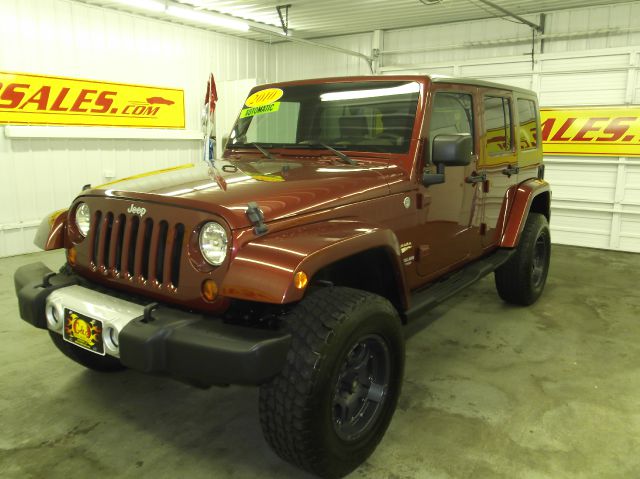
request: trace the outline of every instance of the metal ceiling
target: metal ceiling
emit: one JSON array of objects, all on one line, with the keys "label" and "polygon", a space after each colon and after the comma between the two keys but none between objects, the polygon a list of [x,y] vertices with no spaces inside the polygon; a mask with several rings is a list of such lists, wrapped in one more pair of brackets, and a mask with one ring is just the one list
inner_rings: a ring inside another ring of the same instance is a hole
[{"label": "metal ceiling", "polygon": [[[289,26],[292,36],[300,38],[317,38],[378,30],[385,30],[475,20],[503,16],[501,13],[477,0],[353,0],[349,2],[342,0],[252,0],[248,1],[234,0],[174,0],[180,3],[201,11],[209,11],[255,22],[272,29],[281,25],[276,6],[290,4],[289,15]],[[495,4],[516,14],[523,15],[567,9],[622,3],[631,3],[627,0],[544,0],[494,0]],[[282,41],[278,34],[271,35],[253,30],[248,32],[231,32],[221,28],[206,27],[210,29],[242,37],[266,41]],[[131,11],[161,18],[162,16],[126,7],[111,0],[79,0],[85,3]]]}]

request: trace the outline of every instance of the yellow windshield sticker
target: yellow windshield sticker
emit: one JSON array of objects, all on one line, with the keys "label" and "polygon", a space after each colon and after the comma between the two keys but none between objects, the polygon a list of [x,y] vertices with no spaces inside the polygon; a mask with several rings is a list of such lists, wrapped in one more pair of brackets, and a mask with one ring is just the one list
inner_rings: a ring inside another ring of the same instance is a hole
[{"label": "yellow windshield sticker", "polygon": [[278,88],[269,88],[267,89],[261,90],[250,95],[245,102],[246,106],[251,108],[258,107],[274,103],[282,97],[284,92]]},{"label": "yellow windshield sticker", "polygon": [[250,108],[246,108],[241,111],[240,118],[250,117],[261,114],[270,113],[274,112],[279,110],[280,102],[275,102],[277,103],[272,103],[267,105],[256,107]]}]

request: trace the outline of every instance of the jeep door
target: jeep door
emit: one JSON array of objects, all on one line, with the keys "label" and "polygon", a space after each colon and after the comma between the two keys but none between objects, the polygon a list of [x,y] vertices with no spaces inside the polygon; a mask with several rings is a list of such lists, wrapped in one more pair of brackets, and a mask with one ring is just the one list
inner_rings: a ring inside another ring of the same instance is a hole
[{"label": "jeep door", "polygon": [[[482,241],[480,235],[480,221],[478,204],[479,194],[479,184],[468,180],[473,177],[476,169],[477,150],[480,139],[476,126],[478,114],[477,88],[472,86],[434,83],[430,103],[430,113],[427,126],[428,136],[425,140],[425,146],[430,152],[435,136],[447,134],[470,134],[475,142],[471,162],[468,166],[445,167],[445,183],[427,187],[419,186],[423,199],[418,237],[417,274],[428,280],[455,268],[461,265],[472,257],[481,255]],[[435,173],[435,168],[428,153],[427,168]]]},{"label": "jeep door", "polygon": [[478,168],[480,173],[487,176],[482,193],[482,202],[483,244],[485,248],[490,248],[498,244],[501,227],[498,223],[507,190],[518,183],[518,156],[516,148],[514,121],[514,108],[512,92],[508,91],[484,88],[480,90],[482,110],[482,136],[479,154]]}]

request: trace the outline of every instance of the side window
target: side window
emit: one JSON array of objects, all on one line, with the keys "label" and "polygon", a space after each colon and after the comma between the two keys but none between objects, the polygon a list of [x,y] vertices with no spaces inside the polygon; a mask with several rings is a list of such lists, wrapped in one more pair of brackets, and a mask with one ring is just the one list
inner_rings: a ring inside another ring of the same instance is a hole
[{"label": "side window", "polygon": [[486,143],[486,150],[489,155],[496,155],[511,151],[513,147],[511,132],[511,104],[509,98],[487,96],[484,100],[484,108]]},{"label": "side window", "polygon": [[[431,146],[435,137],[442,134],[457,134],[464,133],[469,134],[473,139],[473,124],[474,126],[472,97],[471,94],[447,92],[437,92],[434,99],[430,122],[429,143]],[[475,152],[475,144],[473,150]]]},{"label": "side window", "polygon": [[517,102],[520,126],[520,150],[537,149],[537,140],[539,137],[537,122],[537,111],[535,101],[523,99],[518,99]]}]

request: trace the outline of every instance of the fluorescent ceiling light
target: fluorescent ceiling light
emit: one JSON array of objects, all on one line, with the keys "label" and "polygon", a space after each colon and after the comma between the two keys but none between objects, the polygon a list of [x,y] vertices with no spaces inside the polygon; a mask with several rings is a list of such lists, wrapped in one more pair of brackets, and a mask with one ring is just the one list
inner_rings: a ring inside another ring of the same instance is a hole
[{"label": "fluorescent ceiling light", "polygon": [[165,2],[158,1],[154,0],[111,0],[116,3],[132,7],[146,10],[154,12],[165,12]]},{"label": "fluorescent ceiling light", "polygon": [[321,101],[334,101],[356,99],[371,98],[419,92],[420,88],[419,84],[416,82],[411,82],[395,87],[384,88],[365,90],[358,90],[334,92],[323,93],[320,96]]},{"label": "fluorescent ceiling light", "polygon": [[168,6],[166,12],[168,15],[185,20],[208,25],[242,31],[249,31],[249,24],[229,18],[193,10],[191,9],[172,6]]}]

